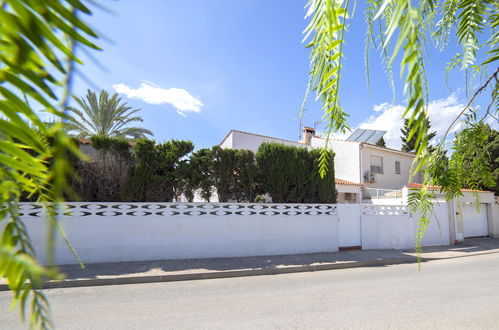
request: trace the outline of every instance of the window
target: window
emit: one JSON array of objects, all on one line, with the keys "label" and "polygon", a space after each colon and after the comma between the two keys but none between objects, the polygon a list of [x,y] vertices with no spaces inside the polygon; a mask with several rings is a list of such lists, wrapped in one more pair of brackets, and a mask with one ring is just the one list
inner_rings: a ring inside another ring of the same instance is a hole
[{"label": "window", "polygon": [[383,174],[383,158],[378,156],[375,156],[371,155],[370,158],[370,170],[372,173],[376,173]]},{"label": "window", "polygon": [[400,161],[395,161],[395,174],[401,174]]}]

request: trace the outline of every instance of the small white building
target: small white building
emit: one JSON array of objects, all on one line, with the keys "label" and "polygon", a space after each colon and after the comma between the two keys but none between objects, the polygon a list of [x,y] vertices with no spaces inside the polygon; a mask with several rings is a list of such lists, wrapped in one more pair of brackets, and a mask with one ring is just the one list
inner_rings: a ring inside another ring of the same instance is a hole
[{"label": "small white building", "polygon": [[364,185],[362,184],[340,179],[335,178],[335,185],[337,192],[337,203],[354,203],[358,204],[362,202],[362,192]]},{"label": "small white building", "polygon": [[[415,154],[375,145],[370,143],[335,139],[330,139],[328,146],[335,152],[335,176],[337,180],[338,202],[363,201],[367,202],[373,198],[379,199],[384,198],[402,198],[402,188],[410,182],[421,183],[421,176],[411,178],[410,173]],[[304,127],[302,141],[293,141],[236,130],[231,130],[219,144],[222,148],[243,149],[251,150],[256,153],[260,145],[265,142],[273,142],[293,146],[309,148],[324,148],[327,139],[316,135],[314,128]]]}]

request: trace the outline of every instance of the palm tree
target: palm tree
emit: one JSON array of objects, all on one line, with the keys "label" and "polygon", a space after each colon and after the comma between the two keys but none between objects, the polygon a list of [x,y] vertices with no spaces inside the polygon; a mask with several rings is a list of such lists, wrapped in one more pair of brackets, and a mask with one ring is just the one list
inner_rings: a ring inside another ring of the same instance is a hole
[{"label": "palm tree", "polygon": [[80,109],[73,107],[65,108],[73,114],[66,123],[66,127],[69,132],[76,132],[77,137],[83,138],[96,135],[106,137],[118,137],[131,138],[135,139],[145,137],[145,135],[153,135],[153,133],[145,128],[135,127],[128,127],[127,125],[134,122],[143,122],[142,118],[137,116],[132,116],[141,109],[134,109],[125,102],[122,102],[121,98],[115,93],[110,97],[108,91],[102,90],[98,99],[95,92],[88,90],[85,98],[73,96]]}]

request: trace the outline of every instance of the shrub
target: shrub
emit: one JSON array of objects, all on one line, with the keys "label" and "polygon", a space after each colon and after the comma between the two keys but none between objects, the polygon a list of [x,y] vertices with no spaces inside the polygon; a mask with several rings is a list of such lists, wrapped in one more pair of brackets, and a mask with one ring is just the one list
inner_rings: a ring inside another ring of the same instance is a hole
[{"label": "shrub", "polygon": [[[333,203],[336,199],[334,180],[334,171],[330,171],[325,178],[320,178],[318,171],[319,151],[293,147],[272,143],[263,143],[257,154],[257,162],[253,153],[248,150],[223,149],[218,146],[208,149],[201,149],[191,154],[193,147],[192,142],[174,140],[159,144],[151,140],[145,139],[138,140],[133,149],[127,140],[115,138],[92,137],[91,142],[96,151],[85,161],[75,161],[74,166],[79,180],[74,180],[72,186],[76,193],[85,201],[169,202],[183,194],[191,203],[197,190],[205,201],[209,201],[216,188],[220,202],[254,202],[257,196],[268,193],[274,202],[313,203]],[[331,155],[331,169],[333,168]]]},{"label": "shrub", "polygon": [[91,139],[91,144],[95,151],[95,155],[88,155],[87,161],[73,161],[76,176],[71,185],[76,195],[81,199],[85,201],[121,201],[123,192],[128,183],[128,172],[132,164],[132,160],[129,141],[121,138],[113,138],[94,136]]},{"label": "shrub", "polygon": [[213,191],[213,187],[214,183],[212,178],[213,174],[213,156],[211,150],[204,148],[192,153],[189,160],[189,175],[185,178],[188,183],[186,187],[192,191],[183,195],[187,195],[193,196],[195,190],[199,189],[201,196],[205,201],[209,202]]},{"label": "shrub", "polygon": [[261,185],[259,179],[259,173],[256,164],[255,156],[253,152],[249,150],[238,150],[237,164],[238,174],[238,187],[236,191],[235,199],[239,202],[243,201],[250,202],[254,201],[258,193],[262,193]]},{"label": "shrub", "polygon": [[133,151],[133,156],[135,163],[130,172],[130,182],[127,191],[127,199],[131,201],[146,202],[169,202],[181,193],[183,182],[180,176],[180,172],[179,168],[183,168],[187,160],[186,156],[193,150],[194,147],[191,141],[182,141],[174,140],[161,144],[157,144],[153,141],[146,139],[141,139],[137,141]]},{"label": "shrub", "polygon": [[334,203],[336,200],[336,192],[335,188],[333,159],[334,155],[330,152],[329,157],[331,164],[330,169],[324,178],[321,178],[318,171],[318,166],[320,154],[319,150],[315,150],[309,151],[305,148],[289,146],[277,143],[263,143],[259,148],[256,157],[258,168],[261,173],[262,186],[264,191],[270,194],[273,202],[284,203]]},{"label": "shrub", "polygon": [[212,167],[212,173],[214,185],[217,191],[218,197],[220,202],[237,201],[237,202],[246,201],[252,201],[256,195],[257,187],[256,181],[257,171],[254,154],[248,150],[224,149],[216,146],[211,149],[213,162]]},{"label": "shrub", "polygon": [[257,177],[257,170],[254,155],[251,151],[245,150],[223,149],[218,146],[216,146],[211,149],[201,149],[191,155],[190,160],[190,175],[192,182],[190,186],[199,189],[203,199],[208,201],[215,187],[220,202],[237,201],[252,201],[258,192]]}]

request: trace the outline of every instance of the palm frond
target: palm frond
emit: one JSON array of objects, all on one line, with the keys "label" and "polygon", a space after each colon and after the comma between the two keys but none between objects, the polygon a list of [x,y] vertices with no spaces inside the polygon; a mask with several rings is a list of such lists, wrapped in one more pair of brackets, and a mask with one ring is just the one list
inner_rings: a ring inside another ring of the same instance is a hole
[{"label": "palm frond", "polygon": [[123,133],[124,130],[130,128],[129,132],[135,132],[132,134],[127,134],[135,138],[153,134],[150,130],[134,127],[125,127],[135,122],[143,122],[142,118],[138,116],[133,116],[141,109],[133,109],[116,94],[110,95],[107,91],[103,90],[98,95],[89,89],[85,98],[81,97],[73,97],[80,109],[73,107],[68,107],[67,110],[74,116],[68,120],[67,128],[78,133],[78,137],[86,137],[96,135],[106,137],[118,136],[125,137],[128,135]]}]

